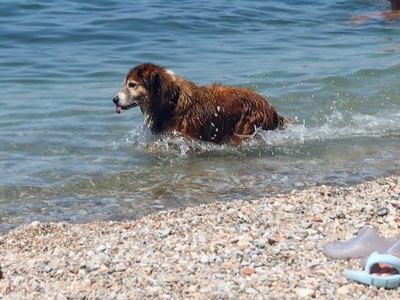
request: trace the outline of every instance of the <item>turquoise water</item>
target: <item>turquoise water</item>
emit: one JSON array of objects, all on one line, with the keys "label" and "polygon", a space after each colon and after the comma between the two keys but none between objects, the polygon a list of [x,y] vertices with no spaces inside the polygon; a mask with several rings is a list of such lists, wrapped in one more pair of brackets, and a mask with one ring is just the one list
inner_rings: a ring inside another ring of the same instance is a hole
[{"label": "turquoise water", "polygon": [[[119,220],[135,218],[151,212],[220,200],[251,199],[319,184],[347,184],[399,172],[400,142],[400,95],[399,91],[400,35],[400,20],[386,20],[381,13],[389,9],[388,3],[381,1],[332,1],[327,3],[312,1],[192,1],[188,0],[172,1],[41,1],[12,0],[0,2],[0,171],[0,233],[22,224],[33,221],[52,221],[85,222],[95,220]],[[124,77],[130,68],[144,62],[157,63],[200,84],[213,82],[254,89],[269,100],[281,114],[292,118],[294,122],[287,130],[276,132],[258,132],[261,139],[250,141],[238,148],[186,140],[181,137],[151,137],[142,126],[142,116],[139,109],[126,111],[117,116],[112,99],[121,88]]]}]

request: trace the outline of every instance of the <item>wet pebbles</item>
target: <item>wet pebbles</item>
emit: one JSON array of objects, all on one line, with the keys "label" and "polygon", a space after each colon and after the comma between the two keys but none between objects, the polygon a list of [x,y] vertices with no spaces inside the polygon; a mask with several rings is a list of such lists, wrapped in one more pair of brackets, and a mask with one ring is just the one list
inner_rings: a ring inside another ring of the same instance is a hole
[{"label": "wet pebbles", "polygon": [[358,260],[345,261],[329,259],[322,254],[322,247],[326,242],[350,240],[366,226],[373,226],[378,233],[385,237],[400,237],[400,177],[392,176],[350,187],[336,187],[322,186],[275,196],[250,202],[238,201],[224,202],[153,214],[133,222],[98,222],[78,225],[63,223],[33,223],[16,229],[0,239],[0,299],[312,299],[400,299],[400,289],[386,290],[354,283],[347,281],[343,274],[346,269],[360,269]]}]

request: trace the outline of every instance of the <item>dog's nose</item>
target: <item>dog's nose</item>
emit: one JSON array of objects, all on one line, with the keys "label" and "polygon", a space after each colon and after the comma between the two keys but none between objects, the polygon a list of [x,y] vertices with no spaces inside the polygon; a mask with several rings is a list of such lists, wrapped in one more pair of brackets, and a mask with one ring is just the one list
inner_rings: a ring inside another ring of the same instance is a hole
[{"label": "dog's nose", "polygon": [[113,101],[116,105],[119,101],[119,98],[118,95],[113,98]]}]

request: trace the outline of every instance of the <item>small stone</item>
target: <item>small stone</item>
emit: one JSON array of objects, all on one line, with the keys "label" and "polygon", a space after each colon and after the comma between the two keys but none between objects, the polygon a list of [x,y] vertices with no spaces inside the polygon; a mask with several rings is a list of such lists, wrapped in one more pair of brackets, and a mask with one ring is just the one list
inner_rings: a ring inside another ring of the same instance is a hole
[{"label": "small stone", "polygon": [[236,256],[241,256],[241,258],[244,254],[244,252],[240,250],[236,250],[235,252]]},{"label": "small stone", "polygon": [[40,223],[39,221],[34,221],[32,222],[31,222],[30,226],[35,227],[36,227],[41,224]]},{"label": "small stone", "polygon": [[171,234],[172,230],[172,228],[166,228],[166,229],[160,232],[160,233],[162,237],[166,237]]},{"label": "small stone", "polygon": [[245,291],[245,293],[250,294],[254,294],[258,292],[253,288],[247,288]]},{"label": "small stone", "polygon": [[106,250],[106,246],[105,245],[101,245],[99,246],[94,250],[97,252],[102,252]]},{"label": "small stone", "polygon": [[240,239],[236,237],[231,239],[228,241],[231,243],[237,243],[239,240]]},{"label": "small stone", "polygon": [[384,216],[388,214],[388,210],[385,208],[381,208],[377,210],[376,214],[379,216]]},{"label": "small stone", "polygon": [[314,294],[314,290],[309,289],[305,288],[298,288],[296,291],[296,293],[299,298],[303,298],[308,297]]},{"label": "small stone", "polygon": [[280,242],[285,239],[285,236],[281,235],[279,235],[276,240],[278,242]]},{"label": "small stone", "polygon": [[228,262],[224,262],[219,266],[223,269],[232,269],[233,265],[232,263]]},{"label": "small stone", "polygon": [[248,275],[255,274],[256,272],[255,270],[245,267],[242,271],[242,272],[244,275]]},{"label": "small stone", "polygon": [[341,286],[343,287],[339,287],[337,290],[337,293],[340,295],[344,295],[349,293],[349,290],[347,286]]},{"label": "small stone", "polygon": [[306,223],[304,226],[305,229],[309,229],[312,228],[313,223]]},{"label": "small stone", "polygon": [[126,271],[127,268],[125,264],[121,263],[120,263],[116,265],[115,268],[115,272],[122,272]]},{"label": "small stone", "polygon": [[200,260],[201,263],[205,264],[209,262],[209,257],[207,255],[203,255]]},{"label": "small stone", "polygon": [[96,263],[94,263],[86,267],[86,271],[88,272],[92,272],[98,270],[100,267],[100,265]]},{"label": "small stone", "polygon": [[266,247],[266,242],[262,240],[258,240],[255,242],[255,246],[262,249]]},{"label": "small stone", "polygon": [[35,280],[32,284],[32,290],[36,291],[40,288],[40,284],[36,281]]},{"label": "small stone", "polygon": [[364,228],[366,224],[364,223],[366,222],[362,222],[354,224],[354,227],[358,229],[360,229]]},{"label": "small stone", "polygon": [[387,183],[388,182],[384,179],[377,179],[377,183],[380,185],[386,185]]},{"label": "small stone", "polygon": [[179,282],[179,278],[174,276],[168,276],[170,277],[166,277],[164,280],[164,282],[169,283],[174,283]]},{"label": "small stone", "polygon": [[[198,285],[191,285],[190,287],[189,285],[188,291],[191,293],[195,293],[197,294],[199,287],[198,289]],[[201,297],[199,296],[194,299],[200,299]]]}]

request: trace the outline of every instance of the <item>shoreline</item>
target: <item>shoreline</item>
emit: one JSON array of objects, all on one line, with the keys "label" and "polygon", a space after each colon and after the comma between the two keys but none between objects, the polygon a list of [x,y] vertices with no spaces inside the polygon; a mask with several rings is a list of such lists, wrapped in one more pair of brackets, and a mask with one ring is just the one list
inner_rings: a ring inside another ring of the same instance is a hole
[{"label": "shoreline", "polygon": [[379,235],[389,238],[400,237],[400,176],[395,175],[346,187],[320,186],[290,192],[252,201],[233,200],[185,208],[176,211],[158,212],[130,222],[94,222],[83,224],[55,223],[42,223],[36,222],[18,227],[0,238],[0,299],[83,299],[263,299],[267,298],[276,299],[361,299],[400,298],[400,289],[385,290],[350,282],[344,276],[344,271],[350,269],[360,269],[359,260],[333,260],[323,255],[322,248],[328,242],[350,240],[366,226],[372,226]]}]

